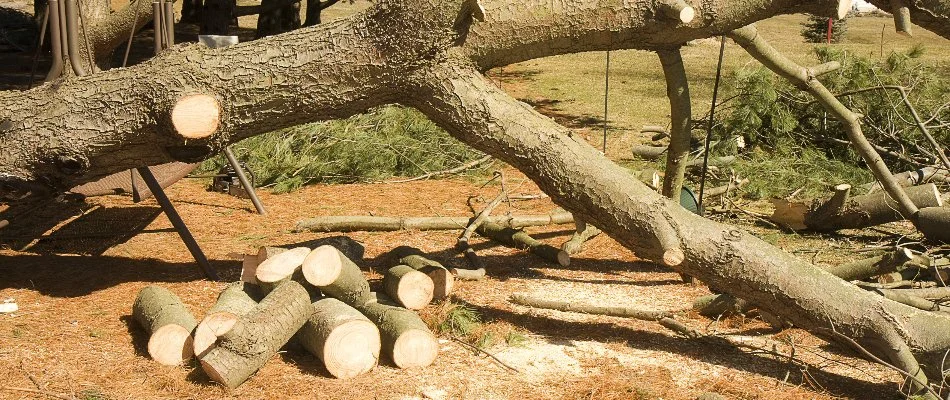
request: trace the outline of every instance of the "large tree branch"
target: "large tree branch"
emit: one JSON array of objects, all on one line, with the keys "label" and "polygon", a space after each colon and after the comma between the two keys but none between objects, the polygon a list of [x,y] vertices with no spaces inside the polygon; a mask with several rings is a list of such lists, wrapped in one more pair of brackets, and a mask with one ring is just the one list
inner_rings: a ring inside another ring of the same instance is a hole
[{"label": "large tree branch", "polygon": [[[945,38],[950,39],[950,2],[946,0],[904,0],[900,2],[908,8],[912,22]],[[893,3],[889,0],[869,0],[869,2],[881,9],[889,12],[893,12],[892,7]]]},{"label": "large tree branch", "polygon": [[643,257],[660,261],[665,253],[664,236],[672,236],[684,252],[686,258],[676,269],[698,278],[714,287],[757,304],[772,313],[788,318],[797,325],[835,341],[829,330],[851,336],[883,358],[913,373],[917,372],[914,354],[929,354],[950,347],[950,317],[920,311],[867,292],[803,261],[797,259],[740,230],[696,216],[669,200],[663,198],[632,177],[626,170],[608,160],[582,139],[573,137],[571,132],[495,87],[464,61],[439,65],[427,74],[418,76],[416,95],[410,102],[457,138],[516,167],[535,181],[559,205],[598,227]]}]

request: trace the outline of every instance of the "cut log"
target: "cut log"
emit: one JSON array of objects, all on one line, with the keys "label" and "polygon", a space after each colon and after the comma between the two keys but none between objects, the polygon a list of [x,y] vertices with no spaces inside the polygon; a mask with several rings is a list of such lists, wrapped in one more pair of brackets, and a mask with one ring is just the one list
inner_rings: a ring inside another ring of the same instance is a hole
[{"label": "cut log", "polygon": [[365,373],[374,368],[377,364],[381,348],[381,337],[376,325],[356,309],[334,298],[324,298],[313,303],[313,313],[298,333],[297,339],[300,344],[322,361],[330,374],[339,379],[348,379]]},{"label": "cut log", "polygon": [[[722,156],[718,157],[710,157],[706,162],[708,166],[713,167],[722,167],[730,165],[735,163],[737,159],[735,156]],[[702,168],[704,161],[703,157],[700,156],[689,161],[686,166],[688,168]]]},{"label": "cut log", "polygon": [[420,310],[429,304],[433,300],[434,283],[427,275],[407,265],[398,265],[388,270],[384,273],[383,284],[384,292],[391,298],[395,300],[407,309],[414,310]]},{"label": "cut log", "polygon": [[[815,202],[811,207],[799,202],[790,202],[783,200],[773,200],[776,209],[771,218],[775,222],[797,229],[807,228],[816,231],[833,231],[841,229],[859,229],[904,219],[895,202],[888,194],[883,192],[860,196],[849,197],[850,185],[839,185],[834,196],[826,202]],[[933,207],[941,207],[943,203],[939,192],[934,184],[929,184],[908,188],[905,193],[918,208]]]},{"label": "cut log", "polygon": [[930,300],[940,300],[944,301],[950,298],[950,287],[937,287],[933,288],[907,289],[887,289],[893,292],[905,294]]},{"label": "cut log", "polygon": [[270,291],[280,283],[291,279],[295,273],[301,266],[305,258],[311,253],[311,249],[304,247],[299,247],[277,253],[262,260],[256,269],[255,276],[258,284],[265,293]]},{"label": "cut log", "polygon": [[477,232],[483,236],[505,245],[521,249],[526,249],[532,253],[550,262],[558,264],[565,267],[570,265],[570,257],[567,252],[541,242],[533,238],[522,230],[505,227],[499,224],[484,222],[477,228]]},{"label": "cut log", "polygon": [[218,343],[200,359],[203,369],[211,379],[231,389],[238,387],[265,364],[304,324],[312,314],[313,308],[310,295],[304,287],[295,281],[286,281],[269,293],[254,310],[239,319],[234,325],[232,329],[221,337]]},{"label": "cut log", "polygon": [[242,282],[235,282],[227,285],[219,295],[215,303],[207,312],[205,316],[197,326],[194,333],[194,354],[200,358],[217,343],[218,338],[230,331],[239,318],[245,315],[254,309],[261,297],[261,293],[256,286]]},{"label": "cut log", "polygon": [[730,182],[729,184],[712,188],[705,190],[704,195],[706,197],[716,196],[723,195],[729,192],[740,188],[746,185],[750,182],[749,179],[743,178],[736,181]]},{"label": "cut log", "polygon": [[202,94],[187,95],[178,100],[172,110],[171,115],[172,123],[177,133],[187,139],[201,139],[209,136],[216,132],[220,124],[221,108],[217,100],[211,96]]},{"label": "cut log", "polygon": [[886,253],[882,255],[839,265],[826,267],[823,269],[847,281],[860,280],[879,275],[886,274],[901,270],[909,262],[916,259],[910,250],[905,248],[897,248],[895,251]]},{"label": "cut log", "polygon": [[310,252],[304,260],[302,268],[304,279],[311,284],[317,287],[326,295],[340,300],[352,306],[357,307],[361,304],[372,299],[368,283],[359,267],[333,246],[325,245],[317,248]]},{"label": "cut log", "polygon": [[382,350],[398,368],[424,367],[432,364],[437,356],[439,349],[438,341],[425,324],[416,313],[395,305],[392,300],[380,294],[376,294],[374,299],[356,308],[375,323],[379,329],[382,341]]},{"label": "cut log", "polygon": [[891,8],[890,10],[894,20],[896,32],[909,37],[913,36],[912,29],[912,25],[909,7],[907,5],[904,0],[889,0]]},{"label": "cut log", "polygon": [[[297,223],[294,232],[301,232],[307,231],[316,232],[339,232],[372,231],[425,230],[449,230],[464,229],[470,221],[470,217],[386,217],[364,216],[327,216],[302,220]],[[570,213],[561,212],[547,215],[511,216],[497,216],[486,218],[487,221],[513,228],[563,224],[573,223],[573,217]]]},{"label": "cut log", "polygon": [[689,23],[695,18],[695,10],[687,3],[683,0],[661,0],[658,4],[660,11],[666,16],[684,23]]},{"label": "cut log", "polygon": [[727,315],[742,314],[747,312],[754,308],[752,304],[746,301],[727,294],[714,294],[700,297],[694,300],[693,305],[693,309],[701,315],[711,318],[716,318],[722,315]]},{"label": "cut log", "polygon": [[427,258],[421,250],[407,246],[401,246],[391,251],[395,263],[407,265],[427,275],[432,281],[434,285],[433,296],[433,301],[439,301],[449,296],[454,288],[454,278],[449,270],[439,262]]},{"label": "cut log", "polygon": [[660,158],[667,150],[667,146],[658,146],[638,145],[634,145],[632,148],[633,155],[646,160],[656,160]]},{"label": "cut log", "polygon": [[950,244],[950,207],[943,207],[933,206],[935,207],[921,208],[918,217],[918,227],[925,237],[932,240]]},{"label": "cut log", "polygon": [[575,232],[570,239],[562,244],[561,249],[569,255],[573,255],[579,253],[583,248],[584,243],[594,237],[600,234],[601,232],[598,228],[583,221],[577,219]]},{"label": "cut log", "polygon": [[132,312],[133,317],[146,331],[149,335],[147,349],[150,356],[156,361],[164,365],[178,365],[193,356],[193,342],[192,333],[197,324],[196,320],[176,295],[165,288],[154,286],[145,286],[138,294],[133,305]]},{"label": "cut log", "polygon": [[585,304],[578,304],[567,302],[550,300],[535,298],[519,294],[511,295],[510,302],[525,306],[571,312],[610,316],[638,319],[638,320],[657,321],[672,316],[673,312],[661,311],[645,310],[628,307],[614,306],[605,306]]}]

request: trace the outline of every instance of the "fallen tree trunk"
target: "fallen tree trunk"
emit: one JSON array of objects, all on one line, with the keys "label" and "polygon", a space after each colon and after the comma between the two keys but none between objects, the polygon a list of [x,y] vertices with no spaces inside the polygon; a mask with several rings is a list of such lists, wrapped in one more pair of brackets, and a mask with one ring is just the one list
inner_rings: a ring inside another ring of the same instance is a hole
[{"label": "fallen tree trunk", "polygon": [[351,306],[356,307],[372,299],[370,288],[360,268],[335,247],[325,245],[317,248],[310,252],[303,261],[302,271],[305,280],[318,288],[326,295],[338,299]]},{"label": "fallen tree trunk", "polygon": [[305,323],[312,314],[313,310],[310,294],[303,286],[294,281],[288,281],[281,284],[267,295],[254,310],[239,319],[230,331],[221,336],[218,344],[200,358],[202,368],[211,379],[233,389],[239,386],[264,365]]},{"label": "fallen tree trunk", "polygon": [[215,344],[219,338],[231,330],[239,318],[250,312],[258,305],[258,301],[263,297],[257,287],[243,282],[235,282],[227,285],[219,295],[214,305],[207,311],[205,316],[194,330],[194,354],[200,358]]},{"label": "fallen tree trunk", "polygon": [[372,370],[377,364],[381,348],[380,334],[375,324],[354,308],[334,298],[323,298],[313,303],[313,313],[297,334],[297,341],[311,353],[321,360],[329,373],[338,379],[348,379]]},{"label": "fallen tree trunk", "polygon": [[[837,185],[835,195],[825,202],[816,203],[809,207],[803,203],[777,199],[772,201],[776,209],[771,218],[775,222],[797,229],[808,229],[816,231],[833,231],[843,229],[858,229],[903,220],[905,217],[887,193],[883,192],[860,196],[850,197],[850,184]],[[906,194],[918,208],[933,207],[941,207],[943,203],[941,196],[935,185],[931,183],[926,185],[907,188]]]},{"label": "fallen tree trunk", "polygon": [[827,271],[847,281],[866,279],[874,276],[891,273],[900,270],[909,262],[915,259],[914,255],[907,248],[897,248],[895,251],[886,253],[882,255],[861,260],[849,263],[844,263],[824,268]]},{"label": "fallen tree trunk", "polygon": [[483,222],[476,230],[480,235],[505,245],[520,249],[525,249],[534,254],[550,262],[558,264],[565,267],[570,265],[570,256],[564,251],[536,240],[522,230],[505,227],[498,224],[487,222]]},{"label": "fallen tree trunk", "polygon": [[[410,230],[460,230],[465,228],[470,221],[470,217],[385,217],[363,216],[329,216],[308,219],[299,221],[293,231],[298,232],[308,231],[317,232],[387,231]],[[548,215],[516,216],[502,216],[488,217],[485,221],[513,228],[573,223],[573,218],[570,213],[562,212]]]},{"label": "fallen tree trunk", "polygon": [[407,265],[398,265],[387,270],[384,275],[383,282],[384,292],[391,298],[395,300],[404,307],[411,310],[420,310],[429,304],[433,300],[434,283],[427,275]]},{"label": "fallen tree trunk", "polygon": [[439,301],[448,297],[451,293],[454,286],[454,278],[448,269],[438,262],[425,257],[421,250],[407,246],[400,246],[391,251],[394,261],[400,264],[407,265],[427,275],[432,281],[434,285],[433,294],[433,301]]},{"label": "fallen tree trunk", "polygon": [[357,309],[365,315],[376,324],[380,331],[382,342],[382,350],[397,367],[402,368],[424,367],[432,364],[437,356],[439,349],[438,341],[418,315],[404,308],[396,306],[392,300],[380,294],[375,294],[375,299],[358,306]]},{"label": "fallen tree trunk", "polygon": [[178,365],[193,356],[193,340],[192,333],[197,324],[196,320],[176,295],[165,288],[154,286],[147,286],[139,291],[132,308],[132,316],[145,330],[149,335],[147,349],[150,356],[156,361],[164,365]]}]

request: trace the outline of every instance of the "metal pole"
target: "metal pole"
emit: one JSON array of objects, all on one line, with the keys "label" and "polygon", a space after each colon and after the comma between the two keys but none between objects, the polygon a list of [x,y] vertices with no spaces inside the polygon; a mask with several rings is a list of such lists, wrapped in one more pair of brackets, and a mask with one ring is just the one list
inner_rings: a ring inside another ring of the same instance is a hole
[{"label": "metal pole", "polygon": [[151,172],[148,167],[139,167],[137,170],[149,188],[183,241],[188,249],[203,271],[205,276],[210,280],[216,281],[219,279],[216,273],[211,267],[209,262],[187,227],[179,215],[154,176]]},{"label": "metal pole", "polygon": [[604,104],[603,140],[602,147],[603,154],[606,155],[607,138],[608,128],[608,105],[609,83],[610,54],[609,48],[606,52],[605,81]]},{"label": "metal pole", "polygon": [[251,200],[258,213],[265,216],[267,212],[262,203],[256,194],[256,192],[253,186],[247,178],[237,159],[234,155],[229,145],[224,150],[225,155],[238,177],[241,183]]},{"label": "metal pole", "polygon": [[163,27],[166,34],[165,39],[165,48],[169,48],[173,47],[175,43],[174,28],[175,24],[174,17],[174,3],[171,1],[166,1],[164,4],[164,23]]},{"label": "metal pole", "polygon": [[163,34],[163,29],[162,25],[163,20],[162,15],[163,8],[160,2],[155,1],[152,3],[153,9],[153,29],[154,51],[156,55],[160,53],[163,48],[162,38]]},{"label": "metal pole", "polygon": [[719,87],[720,83],[722,66],[723,62],[726,38],[724,34],[721,38],[721,43],[716,77],[715,81],[709,120],[707,126],[707,134],[705,139],[703,161],[703,171],[701,177],[698,204],[700,215],[704,214],[703,207],[704,193],[706,177],[708,169],[708,164],[713,126]]}]

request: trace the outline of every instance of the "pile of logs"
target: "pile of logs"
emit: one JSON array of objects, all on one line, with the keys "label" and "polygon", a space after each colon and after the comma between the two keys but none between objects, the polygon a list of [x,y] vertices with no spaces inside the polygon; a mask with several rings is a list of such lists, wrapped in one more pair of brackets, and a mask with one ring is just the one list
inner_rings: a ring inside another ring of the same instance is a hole
[{"label": "pile of logs", "polygon": [[399,368],[425,367],[434,362],[439,350],[438,340],[414,311],[449,295],[454,285],[454,278],[445,267],[413,248],[401,247],[390,253],[394,266],[385,272],[380,293],[372,292],[361,270],[346,253],[346,249],[325,245],[312,249],[305,247],[289,248],[264,247],[255,255],[245,255],[241,280],[227,285],[199,323],[176,295],[164,288],[149,285],[140,291],[133,305],[133,318],[150,334],[147,349],[153,360],[166,365],[177,365],[197,356],[205,373],[213,380],[231,388],[238,387],[261,368],[279,349],[292,340],[321,360],[332,376],[343,379],[366,373],[375,367],[381,354]]}]

